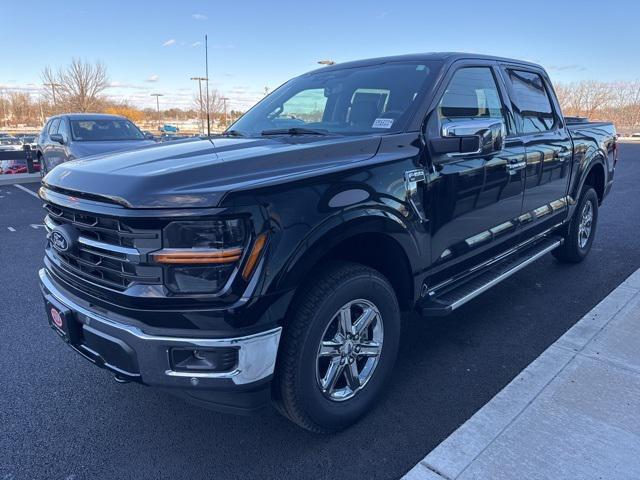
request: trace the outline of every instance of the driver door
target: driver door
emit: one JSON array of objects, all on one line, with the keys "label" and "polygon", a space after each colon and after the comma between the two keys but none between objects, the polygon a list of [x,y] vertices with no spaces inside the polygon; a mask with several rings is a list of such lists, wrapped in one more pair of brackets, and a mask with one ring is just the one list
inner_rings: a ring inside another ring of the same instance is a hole
[{"label": "driver door", "polygon": [[[506,96],[493,65],[472,65],[461,65],[449,74],[436,106],[429,118],[427,129],[430,147],[432,173],[427,185],[425,202],[431,230],[431,260],[435,272],[440,271],[443,277],[448,277],[478,263],[507,248],[509,244],[515,242],[519,233],[518,218],[521,214],[524,188],[525,151],[522,140],[515,131],[510,110],[506,108],[503,100]],[[487,128],[493,128],[493,140],[498,135],[504,135],[496,147],[482,148],[482,134],[486,135]],[[447,152],[437,146],[440,140],[457,140],[458,131],[461,135],[458,151]],[[496,126],[503,130],[496,133]]]}]

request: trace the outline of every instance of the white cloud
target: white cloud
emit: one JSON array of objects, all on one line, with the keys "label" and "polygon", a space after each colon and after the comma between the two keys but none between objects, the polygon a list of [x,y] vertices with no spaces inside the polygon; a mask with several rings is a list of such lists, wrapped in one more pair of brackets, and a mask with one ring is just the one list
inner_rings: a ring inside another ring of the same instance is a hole
[{"label": "white cloud", "polygon": [[170,46],[175,44],[176,42],[176,40],[172,38],[164,42],[162,45],[164,47]]},{"label": "white cloud", "polygon": [[194,19],[200,21],[208,20],[208,18],[206,15],[198,13],[196,13],[192,15],[193,20]]},{"label": "white cloud", "polygon": [[145,86],[129,83],[118,81],[112,81],[108,83],[108,88],[119,89],[124,89],[143,90],[149,88]]},{"label": "white cloud", "polygon": [[37,93],[39,93],[44,89],[39,84],[31,83],[25,83],[21,84],[13,81],[8,83],[0,83],[0,97],[7,93],[12,92]]},{"label": "white cloud", "polygon": [[191,47],[197,47],[201,45],[203,43],[199,41],[197,41],[193,43],[192,42]]},{"label": "white cloud", "polygon": [[151,74],[145,81],[147,82],[154,83],[158,81],[159,80],[159,76],[155,74]]}]

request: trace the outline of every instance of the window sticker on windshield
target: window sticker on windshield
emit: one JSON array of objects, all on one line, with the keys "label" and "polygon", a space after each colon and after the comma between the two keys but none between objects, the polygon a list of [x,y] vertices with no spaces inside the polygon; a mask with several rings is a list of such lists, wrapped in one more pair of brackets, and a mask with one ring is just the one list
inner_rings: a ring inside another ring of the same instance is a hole
[{"label": "window sticker on windshield", "polygon": [[391,128],[392,124],[393,124],[394,120],[389,118],[376,118],[373,123],[372,128],[382,128],[387,129]]}]

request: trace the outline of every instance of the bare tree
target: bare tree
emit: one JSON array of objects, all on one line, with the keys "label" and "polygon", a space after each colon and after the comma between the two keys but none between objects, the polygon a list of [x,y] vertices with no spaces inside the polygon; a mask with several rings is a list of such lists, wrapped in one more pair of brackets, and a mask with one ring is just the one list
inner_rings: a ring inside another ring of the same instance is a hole
[{"label": "bare tree", "polygon": [[565,115],[588,117],[592,120],[609,120],[615,123],[619,131],[626,133],[634,132],[640,129],[640,81],[630,82],[616,82],[610,83],[594,81],[583,81],[575,83],[554,85],[556,92]]},{"label": "bare tree", "polygon": [[[212,118],[220,116],[222,114],[224,106],[223,97],[217,90],[209,90],[209,111]],[[206,95],[207,94],[203,93],[201,102],[199,94],[194,94],[193,103],[195,110],[199,112],[202,111],[203,118],[207,119],[206,118],[207,107],[206,106]],[[206,125],[206,119],[205,122]]]},{"label": "bare tree", "polygon": [[37,115],[36,106],[28,93],[22,92],[11,92],[8,96],[8,108],[14,124],[26,124],[37,121]]},{"label": "bare tree", "polygon": [[93,110],[99,110],[104,100],[102,94],[108,86],[108,78],[106,66],[99,62],[94,64],[74,58],[69,66],[60,68],[55,74],[49,66],[42,71],[42,79],[45,86],[45,97],[53,107],[54,112],[63,111],[70,111],[87,112]]}]

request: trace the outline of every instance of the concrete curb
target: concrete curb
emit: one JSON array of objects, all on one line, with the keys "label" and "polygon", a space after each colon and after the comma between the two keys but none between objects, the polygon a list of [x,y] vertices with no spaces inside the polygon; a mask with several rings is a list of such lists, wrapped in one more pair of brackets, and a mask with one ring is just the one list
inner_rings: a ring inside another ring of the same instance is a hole
[{"label": "concrete curb", "polygon": [[[544,402],[539,397],[558,377],[570,375],[576,368],[577,360],[605,362],[613,368],[617,366],[632,372],[635,367],[625,364],[624,357],[618,362],[615,355],[601,356],[602,344],[608,340],[601,333],[619,314],[623,316],[640,309],[640,268],[614,290],[526,368],[488,403],[439,445],[404,476],[405,480],[450,480],[458,478],[462,475],[466,478],[496,478],[494,471],[482,470],[487,461],[474,470],[469,468],[526,411],[532,407],[533,401]],[[505,478],[530,478],[519,472],[504,470]],[[550,478],[543,468],[538,478]],[[528,469],[534,468],[526,459],[521,459]],[[550,468],[551,461],[546,466]]]},{"label": "concrete curb", "polygon": [[0,175],[0,186],[6,185],[17,184],[32,183],[36,183],[40,182],[41,178],[40,173],[36,173],[32,174],[18,174],[4,175]]}]

